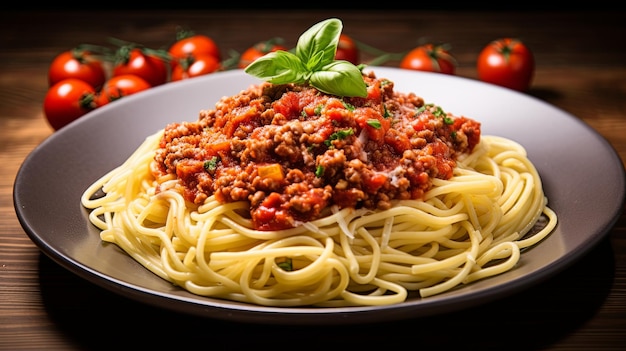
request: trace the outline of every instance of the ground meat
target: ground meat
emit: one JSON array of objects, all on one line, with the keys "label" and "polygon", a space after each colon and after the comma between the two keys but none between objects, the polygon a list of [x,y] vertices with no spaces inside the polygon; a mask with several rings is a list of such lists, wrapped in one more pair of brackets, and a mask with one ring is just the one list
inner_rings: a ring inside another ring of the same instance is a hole
[{"label": "ground meat", "polygon": [[175,123],[167,126],[155,157],[153,169],[156,177],[176,175],[187,200],[201,205],[212,194],[220,202],[249,201],[251,210],[250,217],[258,230],[270,230],[289,228],[301,222],[314,220],[325,214],[330,206],[377,209],[389,209],[395,199],[419,199],[431,186],[433,177],[450,179],[458,155],[472,152],[480,137],[480,123],[468,118],[455,116],[434,105],[426,104],[417,94],[396,92],[392,81],[377,78],[373,72],[363,76],[369,90],[367,98],[331,96],[305,85],[263,83],[249,88],[236,95],[222,98],[212,110],[202,110],[196,122]]}]

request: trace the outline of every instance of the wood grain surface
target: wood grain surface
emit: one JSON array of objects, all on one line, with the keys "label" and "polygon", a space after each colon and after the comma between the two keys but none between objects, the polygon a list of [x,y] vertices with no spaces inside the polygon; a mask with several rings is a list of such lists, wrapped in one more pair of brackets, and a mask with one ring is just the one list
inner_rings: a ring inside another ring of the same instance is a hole
[{"label": "wood grain surface", "polygon": [[[126,345],[146,350],[200,346],[207,350],[265,347],[297,350],[303,346],[334,349],[390,349],[401,346],[419,349],[443,349],[447,347],[520,350],[626,350],[626,217],[623,213],[604,240],[580,260],[555,277],[524,292],[459,312],[382,324],[334,327],[304,327],[243,324],[190,316],[136,302],[82,280],[41,253],[19,224],[13,205],[13,185],[17,171],[25,157],[53,132],[42,113],[42,102],[47,89],[47,69],[54,56],[81,43],[106,44],[110,36],[156,48],[171,45],[177,27],[182,26],[213,37],[224,52],[241,52],[256,42],[280,35],[292,47],[301,33],[316,22],[332,16],[343,19],[345,33],[373,47],[390,52],[403,52],[415,46],[421,39],[449,43],[459,63],[457,75],[476,80],[476,58],[481,48],[493,39],[505,36],[521,38],[533,51],[537,62],[536,74],[529,94],[576,116],[607,139],[624,163],[626,152],[626,14],[619,11],[530,11],[354,10],[213,10],[205,8],[196,10],[152,10],[83,12],[77,11],[3,11],[0,18],[0,350],[108,350]],[[399,61],[390,61],[384,65],[397,66]]]}]

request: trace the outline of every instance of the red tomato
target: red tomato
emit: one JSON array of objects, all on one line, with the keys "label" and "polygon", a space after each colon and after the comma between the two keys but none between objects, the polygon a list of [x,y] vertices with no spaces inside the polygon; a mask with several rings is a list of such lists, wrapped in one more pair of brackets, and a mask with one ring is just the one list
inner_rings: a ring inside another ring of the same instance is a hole
[{"label": "red tomato", "polygon": [[88,83],[82,80],[74,78],[69,78],[60,81],[53,85],[48,91],[45,96],[43,105],[45,116],[51,127],[58,130],[95,108],[94,98],[96,93],[94,88]]},{"label": "red tomato", "polygon": [[172,66],[176,66],[177,61],[183,60],[191,56],[200,56],[207,55],[212,56],[219,61],[221,60],[221,54],[219,48],[212,38],[207,36],[198,34],[179,34],[179,39],[169,48],[168,52],[172,58]]},{"label": "red tomato", "polygon": [[339,40],[337,49],[335,57],[336,60],[345,60],[350,62],[356,65],[359,64],[359,59],[360,51],[358,47],[353,39],[347,35],[341,33]]},{"label": "red tomato", "polygon": [[103,106],[111,102],[119,99],[125,96],[131,95],[151,88],[151,87],[142,77],[126,74],[128,75],[121,75],[112,77],[106,82],[96,98],[96,104],[98,107]]},{"label": "red tomato", "polygon": [[186,60],[183,60],[178,63],[180,63],[173,68],[171,76],[171,81],[177,81],[212,73],[221,68],[220,63],[214,56],[206,55],[201,55],[199,56],[190,57]]},{"label": "red tomato", "polygon": [[117,76],[129,74],[135,75],[143,78],[146,82],[152,86],[160,85],[166,82],[168,77],[168,68],[164,59],[154,54],[148,54],[145,50],[138,48],[128,50],[128,48],[120,48],[117,53],[117,63],[112,70],[113,76]]},{"label": "red tomato", "polygon": [[48,77],[50,87],[62,80],[69,78],[76,78],[84,81],[96,89],[99,89],[104,83],[106,79],[106,73],[101,61],[86,51],[77,49],[65,51],[54,58],[49,68]]},{"label": "red tomato", "polygon": [[425,44],[417,47],[407,53],[400,62],[400,68],[423,71],[436,72],[447,74],[455,74],[457,64],[455,59],[443,45]]},{"label": "red tomato", "polygon": [[252,62],[268,53],[280,50],[287,51],[288,49],[278,42],[282,41],[278,38],[274,38],[264,42],[260,42],[256,44],[244,51],[239,60],[238,65],[239,68],[245,68]]},{"label": "red tomato", "polygon": [[509,38],[504,38],[493,41],[483,48],[478,57],[477,62],[477,70],[479,79],[483,81],[523,92],[529,89],[534,73],[535,66],[533,54],[525,44],[518,40]]}]

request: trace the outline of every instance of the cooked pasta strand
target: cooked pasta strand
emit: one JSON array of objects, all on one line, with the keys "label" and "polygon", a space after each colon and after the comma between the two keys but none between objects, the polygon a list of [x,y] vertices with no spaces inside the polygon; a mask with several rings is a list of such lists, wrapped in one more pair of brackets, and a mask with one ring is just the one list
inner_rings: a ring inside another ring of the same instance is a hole
[{"label": "cooked pasta strand", "polygon": [[[269,306],[326,306],[383,305],[403,302],[413,291],[423,298],[446,292],[465,284],[512,270],[522,257],[522,249],[535,245],[549,235],[556,226],[557,216],[548,206],[538,173],[519,144],[501,137],[483,136],[475,152],[459,160],[454,176],[448,180],[434,179],[434,187],[425,194],[424,200],[398,200],[390,210],[378,211],[333,208],[327,216],[286,230],[260,231],[253,228],[250,220],[242,215],[248,207],[245,202],[220,203],[212,196],[199,207],[185,201],[170,179],[153,180],[150,170],[152,158],[162,131],[151,136],[120,166],[94,182],[81,197],[82,205],[92,210],[88,219],[101,231],[101,240],[116,244],[141,264],[157,275],[195,294]],[[525,238],[539,220],[543,226],[534,234]],[[155,189],[159,183],[162,189],[157,195]]]}]

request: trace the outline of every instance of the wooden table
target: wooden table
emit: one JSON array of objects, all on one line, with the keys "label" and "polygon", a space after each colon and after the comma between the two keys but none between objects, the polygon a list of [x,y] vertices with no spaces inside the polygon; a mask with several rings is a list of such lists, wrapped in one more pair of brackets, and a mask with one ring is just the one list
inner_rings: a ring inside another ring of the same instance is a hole
[{"label": "wooden table", "polygon": [[[626,15],[622,12],[483,12],[322,10],[298,11],[202,11],[67,12],[3,12],[0,16],[0,203],[0,350],[110,349],[123,345],[141,345],[143,350],[198,344],[210,349],[264,346],[291,350],[304,343],[313,347],[386,348],[403,345],[419,349],[441,347],[493,347],[498,349],[613,350],[626,349],[626,215],[622,215],[604,240],[573,266],[546,282],[514,296],[453,313],[377,325],[330,327],[300,327],[240,324],[185,315],[141,304],[82,280],[41,253],[25,233],[17,220],[12,199],[12,187],[19,166],[32,149],[53,133],[42,114],[42,102],[47,89],[47,67],[55,55],[80,43],[105,44],[109,36],[161,48],[171,43],[177,26],[185,26],[213,37],[225,52],[231,49],[241,52],[255,42],[281,35],[293,47],[298,36],[312,24],[331,16],[340,17],[344,23],[344,32],[369,45],[390,52],[403,52],[415,46],[420,38],[449,43],[459,63],[457,75],[476,79],[475,63],[479,50],[490,41],[502,36],[520,37],[534,50],[537,63],[536,74],[530,94],[578,117],[602,135],[614,146],[622,161],[626,160]],[[398,66],[397,61],[385,65]]]}]

